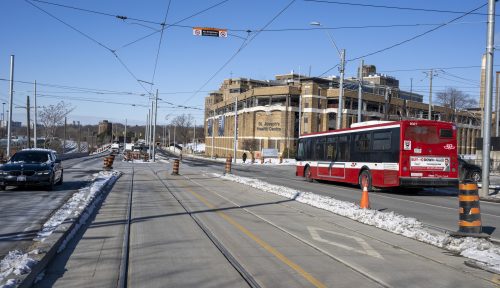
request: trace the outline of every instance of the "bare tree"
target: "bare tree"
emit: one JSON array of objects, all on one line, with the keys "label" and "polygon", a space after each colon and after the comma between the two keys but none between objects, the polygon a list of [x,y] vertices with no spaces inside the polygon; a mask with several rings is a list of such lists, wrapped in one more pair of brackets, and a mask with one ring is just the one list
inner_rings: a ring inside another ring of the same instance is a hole
[{"label": "bare tree", "polygon": [[255,159],[254,152],[258,150],[259,148],[259,140],[257,139],[244,139],[242,143],[242,148],[249,151],[251,155],[252,163],[254,163]]},{"label": "bare tree", "polygon": [[193,117],[189,114],[184,114],[176,116],[173,120],[172,119],[171,125],[175,127],[176,135],[177,138],[176,141],[184,143],[189,142],[189,136],[190,128],[193,124]]},{"label": "bare tree", "polygon": [[449,121],[454,121],[455,111],[464,109],[468,108],[477,107],[477,101],[468,94],[464,93],[464,92],[454,88],[450,87],[444,91],[436,93],[437,101],[443,106],[451,109],[451,112],[449,116]]},{"label": "bare tree", "polygon": [[41,123],[44,127],[45,137],[45,142],[47,145],[47,142],[52,143],[55,136],[57,127],[64,124],[64,119],[70,112],[75,109],[70,104],[63,102],[65,101],[61,101],[55,105],[44,106],[39,113],[39,118]]}]

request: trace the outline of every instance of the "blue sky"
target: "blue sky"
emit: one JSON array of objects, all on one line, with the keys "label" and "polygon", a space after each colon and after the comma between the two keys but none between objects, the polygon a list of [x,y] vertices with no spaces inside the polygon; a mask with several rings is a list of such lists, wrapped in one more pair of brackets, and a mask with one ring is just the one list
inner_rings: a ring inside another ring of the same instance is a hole
[{"label": "blue sky", "polygon": [[[210,0],[206,1],[182,0],[163,1],[97,0],[78,1],[48,0],[50,2],[109,14],[127,16],[127,20],[48,4],[43,2],[30,2],[61,20],[57,20],[23,0],[5,0],[0,3],[1,18],[0,79],[9,79],[10,55],[15,54],[15,81],[38,82],[38,106],[49,105],[64,100],[76,107],[68,118],[86,123],[96,123],[101,119],[138,124],[146,120],[148,97],[140,95],[158,89],[162,100],[178,105],[203,109],[204,99],[208,91],[217,90],[223,80],[232,76],[260,79],[274,79],[274,75],[295,72],[317,76],[339,63],[339,58],[325,31],[309,24],[318,20],[331,33],[339,47],[346,49],[346,60],[354,59],[391,46],[425,32],[462,15],[458,13],[422,11],[417,9],[467,12],[488,3],[485,1],[381,1],[311,1],[297,0],[279,14],[291,1],[287,0],[259,1],[227,0]],[[433,82],[433,91],[438,92],[450,87],[459,89],[478,99],[481,58],[486,46],[486,23],[487,15],[466,16],[412,41],[364,58],[365,64],[376,64],[378,72],[399,78],[401,88],[408,91],[413,77],[413,91],[424,94],[424,102],[428,99],[429,80],[422,69],[439,68]],[[201,125],[204,111],[174,107],[164,102],[159,104],[159,123],[163,124],[179,114],[190,112]],[[227,28],[230,35],[226,38],[192,36],[193,26]],[[32,95],[33,85],[15,82],[15,104],[25,105],[26,95]],[[181,25],[165,28],[159,51],[160,32],[133,44],[125,45],[160,29],[168,8],[166,23]],[[8,81],[0,81],[0,100],[6,103],[9,93]],[[346,77],[354,76],[360,60],[347,62]],[[247,36],[252,40],[222,69],[224,64],[238,51]],[[25,120],[21,109],[15,108],[14,120]],[[220,3],[221,4],[184,21],[180,20]],[[339,4],[352,3],[384,6],[384,8]],[[87,37],[65,25],[62,21],[84,33]],[[151,82],[155,73],[153,86],[136,80]],[[486,13],[486,5],[475,12]],[[336,67],[326,75],[338,74]],[[156,73],[154,69],[157,54],[159,54]],[[388,7],[415,8],[410,10]],[[115,50],[118,58],[108,49]],[[154,22],[149,23],[130,18]]]}]

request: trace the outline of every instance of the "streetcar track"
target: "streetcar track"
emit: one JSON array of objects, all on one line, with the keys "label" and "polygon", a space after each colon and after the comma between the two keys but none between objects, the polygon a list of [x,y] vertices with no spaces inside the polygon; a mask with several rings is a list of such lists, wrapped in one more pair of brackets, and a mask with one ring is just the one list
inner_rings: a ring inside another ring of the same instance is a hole
[{"label": "streetcar track", "polygon": [[230,251],[225,248],[221,241],[218,240],[214,233],[210,231],[207,226],[203,224],[201,220],[186,207],[182,202],[165,183],[148,164],[148,167],[167,190],[178,203],[186,212],[193,220],[197,226],[198,226],[214,245],[217,249],[229,263],[240,275],[247,284],[251,287],[260,288],[261,286],[254,278],[236,259],[231,253]]},{"label": "streetcar track", "polygon": [[119,274],[117,286],[119,288],[123,288],[127,287],[128,283],[129,254],[130,244],[130,237],[131,219],[133,196],[134,179],[135,173],[134,166],[132,163],[132,171],[130,189],[128,197],[127,210],[127,215],[126,224],[124,228],[124,237],[122,247],[122,254],[121,258]]},{"label": "streetcar track", "polygon": [[[360,268],[339,258],[319,247],[297,235],[274,223],[260,216],[244,207],[216,192],[210,189],[191,179],[187,176],[183,176],[184,178],[200,187],[205,190],[216,195],[241,209],[259,219],[279,230],[294,238],[300,242],[327,256],[335,261],[340,263],[371,281],[376,283],[384,287],[393,287],[379,279]],[[305,213],[309,216],[315,217],[315,216]],[[278,205],[282,205],[282,203],[275,203]],[[283,206],[288,207],[288,204]]]},{"label": "streetcar track", "polygon": [[[390,287],[389,285],[381,281],[375,280],[368,275],[363,274],[363,272],[357,271],[350,264],[338,259],[333,255],[319,247],[300,237],[282,227],[263,217],[258,215],[244,207],[229,199],[189,178],[188,176],[183,176],[188,180],[203,188],[203,189],[216,195],[251,214],[256,217],[287,234],[333,259],[340,262],[345,265],[373,281],[374,281],[383,286]],[[416,253],[399,245],[397,248],[415,256],[447,267],[453,270],[461,273],[465,272],[474,277],[476,277],[489,282],[493,282],[491,280],[485,277],[477,276],[476,274],[451,266],[446,263],[440,262],[431,258]],[[384,240],[372,236],[362,232],[340,224],[326,220],[322,220],[332,225],[345,229],[354,233],[371,239],[389,246],[394,246],[394,245]],[[301,213],[313,218],[318,218],[312,214],[291,206],[285,203],[279,202],[274,203],[293,210],[299,213]],[[263,196],[258,195],[261,199]]]}]

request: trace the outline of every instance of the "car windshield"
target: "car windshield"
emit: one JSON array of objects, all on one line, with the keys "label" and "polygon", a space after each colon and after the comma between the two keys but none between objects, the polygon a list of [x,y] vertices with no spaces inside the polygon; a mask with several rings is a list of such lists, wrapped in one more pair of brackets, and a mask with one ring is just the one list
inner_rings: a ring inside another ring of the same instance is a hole
[{"label": "car windshield", "polygon": [[47,153],[35,152],[37,153],[31,152],[25,152],[21,153],[17,153],[11,157],[11,162],[16,162],[35,163],[40,163],[47,162],[49,158],[48,154]]}]

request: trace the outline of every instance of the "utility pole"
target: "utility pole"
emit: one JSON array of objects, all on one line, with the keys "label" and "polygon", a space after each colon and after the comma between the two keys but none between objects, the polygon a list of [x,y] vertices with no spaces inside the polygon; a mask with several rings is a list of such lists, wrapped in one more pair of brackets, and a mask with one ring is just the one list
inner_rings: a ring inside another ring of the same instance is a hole
[{"label": "utility pole", "polygon": [[150,111],[148,108],[148,112],[145,126],[145,143],[148,147],[149,149],[149,123]]},{"label": "utility pole", "polygon": [[155,100],[151,101],[151,108],[150,121],[149,125],[150,125],[149,131],[150,131],[149,139],[149,143],[150,159],[152,159],[153,153],[153,141],[152,139],[154,138],[153,133],[153,125],[154,105],[154,101]]},{"label": "utility pole", "polygon": [[233,159],[235,164],[236,164],[237,148],[237,140],[238,142],[237,136],[238,120],[237,109],[237,105],[238,97],[236,94],[235,99],[235,103],[234,114],[235,112],[234,121],[234,155]]},{"label": "utility pole", "polygon": [[484,117],[483,130],[483,145],[482,152],[483,156],[482,171],[482,186],[479,193],[481,197],[486,197],[489,195],[490,173],[490,159],[491,129],[492,109],[493,75],[494,38],[495,16],[495,0],[488,0],[488,7],[487,36],[486,59],[485,93],[484,112],[483,119]]},{"label": "utility pole", "polygon": [[34,148],[37,148],[37,96],[36,83],[36,79],[34,82],[34,130],[33,128],[34,134]]},{"label": "utility pole", "polygon": [[27,117],[27,148],[31,148],[31,143],[30,126],[30,104],[29,95],[27,95],[26,105]]},{"label": "utility pole", "polygon": [[78,151],[80,154],[81,150],[81,125],[79,120],[78,123],[78,131],[79,129],[78,134]]},{"label": "utility pole", "polygon": [[67,118],[65,115],[64,122],[64,134],[63,149],[63,155],[65,152],[66,148],[67,130]]},{"label": "utility pole", "polygon": [[358,104],[357,123],[362,122],[362,110],[363,102],[362,98],[363,90],[363,69],[364,61],[362,60],[361,59],[360,64],[358,78],[359,83],[358,90]]},{"label": "utility pole", "polygon": [[433,73],[433,69],[430,69],[429,75],[430,81],[429,99],[428,115],[428,119],[431,120],[432,120],[432,87]]},{"label": "utility pole", "polygon": [[14,75],[14,55],[11,55],[10,79],[10,87],[9,108],[9,116],[7,142],[7,149],[6,154],[7,160],[10,156],[11,147],[11,127],[12,123],[13,105],[13,87],[14,79],[13,81]]},{"label": "utility pole", "polygon": [[215,131],[215,108],[212,110],[214,111],[213,115],[211,132],[212,134],[211,157],[214,158],[214,147],[215,143],[214,145]]},{"label": "utility pole", "polygon": [[127,142],[127,117],[125,120],[124,136],[124,145],[123,149],[125,149],[122,151],[125,151]]},{"label": "utility pole", "polygon": [[156,142],[156,134],[157,116],[157,111],[158,93],[158,88],[156,91],[156,95],[154,103],[155,105],[155,110],[154,108],[155,113],[154,118],[153,135],[153,147],[152,145],[153,151],[153,162],[155,162]]},{"label": "utility pole", "polygon": [[495,136],[498,137],[500,136],[499,133],[499,127],[500,103],[500,96],[499,94],[500,90],[499,83],[500,71],[497,71],[496,74],[496,95],[495,114]]},{"label": "utility pole", "polygon": [[343,103],[343,98],[344,90],[343,83],[344,79],[345,61],[345,49],[342,49],[340,54],[341,58],[340,69],[339,98],[338,104],[337,125],[337,129],[341,129],[342,127],[342,123]]},{"label": "utility pole", "polygon": [[193,153],[193,155],[195,150],[196,152],[196,120],[194,120],[194,124],[193,135],[194,133],[193,138],[193,144],[194,148]]}]

